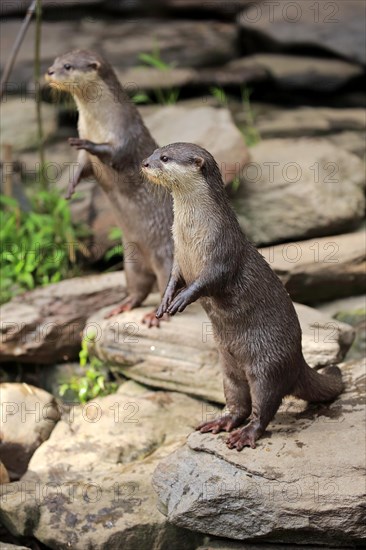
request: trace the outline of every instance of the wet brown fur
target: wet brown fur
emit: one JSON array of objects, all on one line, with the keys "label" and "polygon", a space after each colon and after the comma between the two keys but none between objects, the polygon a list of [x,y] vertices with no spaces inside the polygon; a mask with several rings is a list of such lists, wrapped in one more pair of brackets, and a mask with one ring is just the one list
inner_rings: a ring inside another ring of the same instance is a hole
[{"label": "wet brown fur", "polygon": [[137,109],[123,89],[109,63],[96,53],[86,50],[75,50],[57,58],[49,69],[46,78],[53,88],[68,92],[74,97],[79,113],[79,138],[70,138],[70,144],[79,150],[78,170],[68,190],[68,199],[72,194],[81,178],[93,173],[110,200],[123,233],[122,242],[124,248],[134,252],[124,260],[128,297],[113,313],[139,306],[151,291],[155,281],[162,294],[168,280],[173,258],[173,248],[171,229],[173,219],[171,197],[163,188],[151,193],[151,185],[142,178],[140,171],[141,161],[153,152],[157,145],[144,123]]},{"label": "wet brown fur", "polygon": [[246,427],[232,433],[227,440],[228,447],[240,450],[247,445],[255,447],[255,442],[263,433],[278,409],[284,396],[290,394],[309,401],[328,401],[334,399],[343,389],[340,370],[336,366],[324,369],[325,374],[319,374],[306,363],[302,353],[300,324],[292,302],[282,283],[261,255],[245,236],[228,201],[219,169],[213,157],[205,150],[193,144],[177,143],[157,149],[143,164],[143,171],[150,180],[168,189],[172,193],[174,214],[173,230],[175,253],[172,272],[158,315],[166,312],[173,315],[198,299],[210,318],[220,353],[224,377],[224,388],[228,414],[216,420],[199,425],[201,432],[229,431],[247,421]]}]

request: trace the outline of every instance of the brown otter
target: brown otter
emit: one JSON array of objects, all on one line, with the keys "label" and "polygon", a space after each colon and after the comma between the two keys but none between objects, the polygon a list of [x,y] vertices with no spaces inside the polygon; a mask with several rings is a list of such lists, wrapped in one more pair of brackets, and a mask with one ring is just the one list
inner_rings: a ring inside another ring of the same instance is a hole
[{"label": "brown otter", "polygon": [[[123,246],[133,251],[130,258],[125,260],[125,268],[128,296],[119,306],[110,312],[107,317],[139,306],[151,291],[155,281],[161,294],[166,287],[173,259],[173,246],[171,231],[173,219],[171,198],[168,192],[163,189],[155,194],[150,193],[149,185],[141,178],[140,167],[142,160],[156,148],[157,144],[144,124],[137,109],[123,89],[109,63],[96,53],[85,50],[76,50],[57,58],[47,72],[46,79],[53,88],[68,92],[74,97],[79,113],[78,129],[80,138],[70,138],[69,143],[79,151],[78,168],[68,189],[67,198],[70,198],[81,178],[93,173],[112,203],[123,234],[122,241]],[[159,324],[154,311],[143,319],[150,326]]]},{"label": "brown otter", "polygon": [[219,169],[212,155],[199,146],[186,143],[176,143],[158,149],[143,162],[142,170],[149,180],[166,188],[172,193],[174,215],[173,232],[175,251],[172,272],[161,304],[157,313],[158,318],[166,312],[172,315],[182,311],[191,303],[199,299],[211,321],[221,357],[224,377],[224,389],[228,413],[217,420],[201,424],[198,428],[201,432],[231,431],[249,419],[245,427],[232,433],[227,440],[228,447],[240,450],[247,445],[255,448],[255,442],[263,433],[278,409],[284,396],[290,394],[309,401],[327,401],[336,397],[343,389],[340,369],[328,366],[325,374],[319,374],[307,364],[302,354],[300,325],[292,302],[281,282],[261,255],[245,236],[228,201]]}]

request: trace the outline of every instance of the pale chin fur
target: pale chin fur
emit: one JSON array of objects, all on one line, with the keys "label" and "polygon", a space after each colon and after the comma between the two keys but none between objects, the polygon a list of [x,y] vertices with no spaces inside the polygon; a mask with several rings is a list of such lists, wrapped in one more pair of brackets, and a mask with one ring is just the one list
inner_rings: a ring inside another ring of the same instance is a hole
[{"label": "pale chin fur", "polygon": [[81,71],[74,71],[70,76],[64,77],[58,77],[46,75],[46,80],[50,86],[68,93],[75,97],[82,103],[86,103],[101,97],[105,90],[98,76],[94,73],[85,73]]},{"label": "pale chin fur", "polygon": [[169,174],[170,183],[169,186],[174,196],[175,195],[188,195],[193,198],[195,195],[202,194],[202,189],[206,194],[206,189],[207,185],[205,179],[202,175],[201,171],[193,166],[189,166],[175,163],[165,169]]}]

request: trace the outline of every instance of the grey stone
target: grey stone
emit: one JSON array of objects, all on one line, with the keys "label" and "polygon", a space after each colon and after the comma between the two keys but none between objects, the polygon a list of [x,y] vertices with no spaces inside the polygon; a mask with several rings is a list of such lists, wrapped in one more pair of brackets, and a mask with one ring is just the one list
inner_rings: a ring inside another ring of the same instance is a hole
[{"label": "grey stone", "polygon": [[[271,53],[258,53],[243,58],[235,59],[217,69],[220,83],[225,84],[224,75],[226,74],[226,84],[236,84],[239,74],[243,79],[243,83],[257,80],[261,81],[266,80],[273,86],[274,81],[278,87],[288,90],[302,89],[328,93],[336,91],[352,79],[363,75],[363,69],[359,66],[344,60],[332,59],[322,59],[311,57],[295,56]],[[202,77],[204,82],[214,69],[204,69]]]},{"label": "grey stone", "polygon": [[[19,98],[13,98],[7,97],[5,101],[1,103],[1,115],[0,119],[1,143],[12,145],[14,152],[30,149],[36,149],[38,145],[38,140],[36,118],[36,106],[35,101],[29,98],[25,101]],[[43,131],[45,139],[55,133],[57,125],[56,107],[46,104],[42,104],[42,109]]]},{"label": "grey stone", "polygon": [[314,4],[306,2],[289,2],[285,0],[280,0],[275,3],[266,2],[259,4],[255,1],[250,8],[239,15],[237,20],[245,32],[243,39],[248,39],[250,32],[254,35],[250,38],[267,49],[272,48],[293,51],[300,48],[304,51],[318,48],[319,53],[327,54],[329,52],[361,63],[366,64],[366,52],[364,44],[365,15],[364,4],[357,0],[347,0],[347,2],[327,2],[327,0],[321,0]]},{"label": "grey stone", "polygon": [[[132,19],[125,21],[101,26],[101,34],[103,38],[101,46],[103,51],[112,64],[119,66],[129,67],[141,64],[139,57],[141,53],[151,53],[158,48],[159,54],[164,61],[177,67],[200,67],[215,64],[225,63],[237,55],[238,28],[235,24],[216,21],[174,20],[167,21],[163,19]],[[93,22],[88,24],[91,32],[98,32],[98,26]]]},{"label": "grey stone", "polygon": [[[124,274],[120,272],[96,275],[68,279],[45,287],[41,287],[14,298],[0,308],[1,318],[0,331],[1,335],[0,346],[0,354],[2,361],[47,364],[53,364],[59,361],[65,361],[77,356],[80,347],[81,333],[85,326],[87,319],[94,311],[122,300],[126,293]],[[99,327],[94,327],[97,333]]]},{"label": "grey stone", "polygon": [[355,339],[345,358],[348,360],[355,359],[360,359],[366,356],[366,295],[350,297],[349,298],[339,299],[332,302],[316,306],[320,311],[354,327],[355,333]]},{"label": "grey stone", "polygon": [[262,139],[278,137],[300,137],[311,136],[341,132],[352,130],[360,132],[361,138],[366,125],[366,110],[359,108],[338,109],[334,108],[301,107],[294,109],[269,110],[265,115],[256,117],[256,127],[260,134]]},{"label": "grey stone", "polygon": [[18,479],[25,473],[29,461],[34,452],[50,435],[60,416],[56,402],[53,396],[42,389],[27,384],[13,383],[2,383],[0,387],[1,402],[0,417],[1,428],[0,435],[0,458],[7,469],[11,480]]},{"label": "grey stone", "polygon": [[357,156],[338,148],[324,138],[307,138],[264,140],[251,148],[252,161],[245,166],[242,172],[242,183],[232,200],[242,226],[251,239],[257,244],[270,244],[278,242],[316,237],[352,230],[360,223],[364,215],[365,200],[363,190],[365,183],[364,163]]},{"label": "grey stone", "polygon": [[186,86],[193,83],[197,74],[196,70],[189,68],[171,68],[163,71],[156,68],[150,67],[139,66],[129,68],[122,70],[117,68],[116,73],[126,92],[133,95],[135,91],[138,92],[142,90],[161,89],[165,90],[170,88]]},{"label": "grey stone", "polygon": [[145,123],[160,146],[175,142],[193,142],[209,150],[216,160],[226,183],[232,181],[249,160],[249,153],[242,135],[232,120],[229,110],[224,108],[218,109],[208,106],[187,109],[183,106],[177,105],[161,108],[155,113],[145,118]]},{"label": "grey stone", "polygon": [[191,433],[185,446],[163,460],[154,473],[153,483],[159,497],[160,509],[173,524],[205,533],[237,540],[266,541],[281,543],[340,545],[364,544],[366,537],[364,519],[365,403],[363,397],[365,381],[365,362],[342,364],[346,387],[344,392],[332,405],[306,406],[303,402],[292,399],[285,401],[263,437],[258,442],[256,449],[246,448],[240,453],[226,448],[223,435]]},{"label": "grey stone", "polygon": [[293,300],[313,304],[319,302],[362,293],[366,287],[366,237],[364,229],[351,233],[281,244],[260,249],[260,251],[281,279]]},{"label": "grey stone", "polygon": [[329,141],[339,148],[350,152],[360,157],[365,162],[365,154],[366,132],[356,132],[346,131],[344,132],[339,132],[328,136]]},{"label": "grey stone", "polygon": [[31,550],[30,547],[21,546],[17,545],[10,544],[8,543],[0,542],[1,546],[1,550]]},{"label": "grey stone", "polygon": [[[237,542],[231,541],[227,539],[218,539],[215,537],[209,537],[209,542],[203,545],[195,550],[284,550],[284,545],[266,544],[261,543],[253,544],[245,542]],[[308,545],[308,544],[303,545],[293,544],[295,545],[287,544],[286,543],[285,550],[319,550],[319,546]],[[337,549],[347,548],[349,547],[339,547],[337,544]],[[326,546],[322,548],[328,549],[331,547]]]},{"label": "grey stone", "polygon": [[[150,311],[151,305],[158,302],[159,296],[150,295],[149,306],[124,313],[111,319],[103,319],[104,309],[97,313],[88,320],[88,324],[100,326],[99,338],[90,345],[90,353],[97,356],[103,363],[115,368],[125,376],[139,382],[155,387],[182,392],[215,402],[224,403],[222,384],[222,377],[217,349],[213,337],[211,325],[207,316],[198,304],[193,304],[181,315],[177,315],[169,322],[163,322],[161,327],[149,329],[140,322],[144,313]],[[315,368],[341,361],[353,341],[354,331],[350,326],[330,318],[311,308],[300,304],[295,304],[303,333],[302,343],[304,355],[309,364]]]},{"label": "grey stone", "polygon": [[[156,508],[156,499],[151,484],[151,475],[159,461],[184,443],[187,434],[202,417],[202,403],[189,397],[176,393],[151,391],[130,381],[120,387],[117,393],[65,411],[49,440],[40,447],[33,456],[27,472],[19,482],[4,487],[0,518],[16,537],[27,533],[52,549],[71,546],[76,550],[92,547],[99,550],[118,548],[146,550],[164,548],[192,550],[202,541],[202,536],[171,526]],[[23,498],[26,492],[29,498]]]}]

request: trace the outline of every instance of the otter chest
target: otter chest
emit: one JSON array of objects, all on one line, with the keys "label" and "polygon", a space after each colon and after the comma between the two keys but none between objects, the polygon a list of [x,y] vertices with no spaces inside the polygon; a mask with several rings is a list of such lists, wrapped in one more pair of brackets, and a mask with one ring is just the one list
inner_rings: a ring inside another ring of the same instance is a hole
[{"label": "otter chest", "polygon": [[79,114],[78,129],[80,138],[89,140],[95,143],[105,143],[111,141],[111,134],[108,130],[105,122],[102,124],[95,116],[95,114],[83,109]]},{"label": "otter chest", "polygon": [[190,219],[190,216],[184,216],[175,213],[175,218],[173,226],[173,235],[175,250],[175,254],[182,274],[187,284],[191,282],[200,275],[207,261],[207,231],[205,231],[204,225],[197,224],[197,221]]}]

